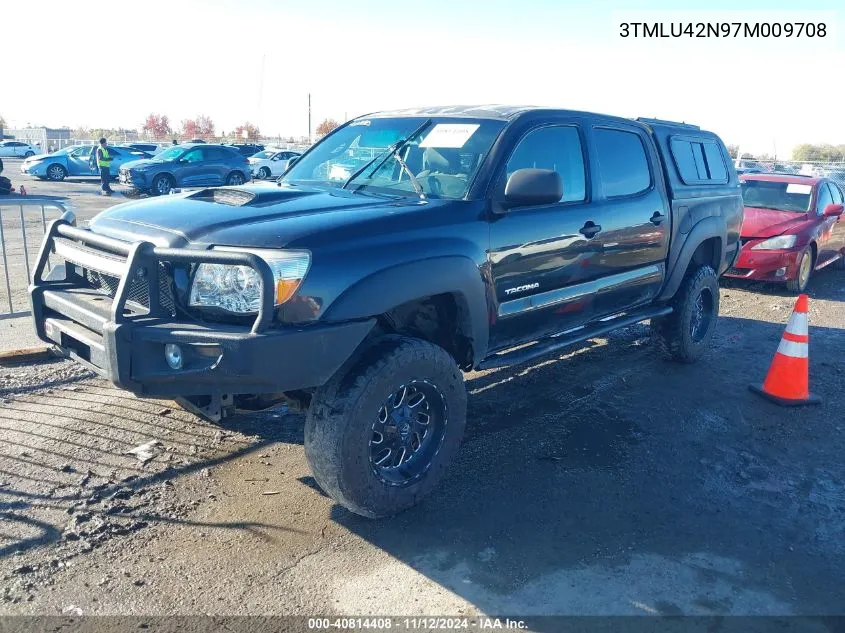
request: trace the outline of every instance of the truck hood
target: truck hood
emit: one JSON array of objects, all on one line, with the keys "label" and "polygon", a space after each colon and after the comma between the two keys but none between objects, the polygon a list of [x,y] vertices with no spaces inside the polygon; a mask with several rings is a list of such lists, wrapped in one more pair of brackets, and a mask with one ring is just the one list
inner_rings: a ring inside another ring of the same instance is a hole
[{"label": "truck hood", "polygon": [[807,220],[806,214],[753,207],[744,207],[744,218],[741,233],[742,238],[767,238],[776,236],[799,229]]},{"label": "truck hood", "polygon": [[444,203],[440,201],[423,202],[413,198],[390,199],[340,190],[267,183],[242,187],[212,188],[186,194],[157,197],[115,206],[97,215],[88,226],[93,232],[127,241],[147,240],[158,246],[184,247],[190,244],[277,248],[295,244],[299,240],[315,233],[337,230],[355,224]]}]

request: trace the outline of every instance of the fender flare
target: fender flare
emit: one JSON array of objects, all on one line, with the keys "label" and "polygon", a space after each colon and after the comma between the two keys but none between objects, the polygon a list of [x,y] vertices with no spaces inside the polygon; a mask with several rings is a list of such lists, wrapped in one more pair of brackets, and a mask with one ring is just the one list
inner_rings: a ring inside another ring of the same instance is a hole
[{"label": "fender flare", "polygon": [[657,300],[665,301],[672,298],[680,287],[688,267],[697,248],[706,240],[716,238],[720,239],[720,248],[719,261],[715,268],[718,276],[726,255],[727,233],[727,228],[723,217],[712,216],[703,219],[694,225],[687,235],[680,248],[679,254],[671,266],[667,280]]},{"label": "fender flare", "polygon": [[378,271],[362,279],[348,289],[329,306],[324,315],[326,321],[342,321],[369,318],[377,316],[405,303],[429,296],[448,293],[455,296],[459,308],[469,321],[468,335],[471,341],[474,366],[485,356],[489,340],[489,326],[486,289],[482,272],[472,259],[462,256],[443,256],[402,264]]}]

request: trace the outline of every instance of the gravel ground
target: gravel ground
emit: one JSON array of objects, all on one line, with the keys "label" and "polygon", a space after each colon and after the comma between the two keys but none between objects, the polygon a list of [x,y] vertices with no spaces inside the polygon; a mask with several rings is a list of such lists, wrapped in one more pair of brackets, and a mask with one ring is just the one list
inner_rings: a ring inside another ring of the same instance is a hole
[{"label": "gravel ground", "polygon": [[[722,311],[712,352],[695,366],[664,363],[649,343],[647,326],[636,326],[531,365],[467,375],[470,394],[468,431],[454,466],[433,497],[398,517],[373,523],[335,506],[313,483],[302,451],[302,417],[281,411],[234,417],[215,427],[166,402],[142,400],[116,390],[65,361],[0,370],[0,614],[480,614],[840,614],[845,612],[845,470],[841,457],[845,448],[845,398],[842,394],[845,310],[842,273],[826,270],[813,283],[811,297],[811,387],[825,399],[821,406],[787,411],[749,393],[747,383],[762,380],[795,299],[764,285],[723,287]],[[146,443],[153,456],[144,463],[130,450]]]}]

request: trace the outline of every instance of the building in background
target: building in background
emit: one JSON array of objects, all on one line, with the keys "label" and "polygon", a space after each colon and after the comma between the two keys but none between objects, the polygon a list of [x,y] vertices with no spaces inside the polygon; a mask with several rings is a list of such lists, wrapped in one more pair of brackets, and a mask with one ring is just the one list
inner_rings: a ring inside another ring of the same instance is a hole
[{"label": "building in background", "polygon": [[5,133],[12,136],[17,140],[41,147],[45,149],[50,147],[50,145],[60,146],[67,145],[71,137],[71,130],[67,128],[30,127],[21,129],[8,129]]}]

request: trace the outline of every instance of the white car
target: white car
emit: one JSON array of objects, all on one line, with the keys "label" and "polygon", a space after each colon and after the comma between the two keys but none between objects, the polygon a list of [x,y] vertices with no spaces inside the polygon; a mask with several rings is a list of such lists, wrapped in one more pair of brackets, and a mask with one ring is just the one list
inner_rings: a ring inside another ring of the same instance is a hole
[{"label": "white car", "polygon": [[254,178],[266,179],[275,176],[279,176],[287,169],[290,159],[295,158],[301,155],[298,151],[284,150],[269,148],[257,153],[248,159],[250,166],[251,173]]},{"label": "white car", "polygon": [[0,141],[0,157],[20,157],[27,158],[36,154],[42,153],[42,151],[36,146],[13,140],[6,141]]}]

